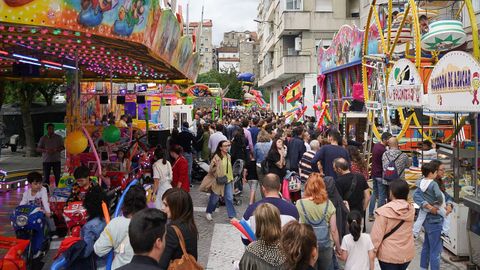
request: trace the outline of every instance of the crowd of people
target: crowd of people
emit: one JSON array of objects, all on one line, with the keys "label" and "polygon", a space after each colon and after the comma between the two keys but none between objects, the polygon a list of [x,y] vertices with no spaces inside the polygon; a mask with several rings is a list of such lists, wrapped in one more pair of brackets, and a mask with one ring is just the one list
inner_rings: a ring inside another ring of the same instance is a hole
[{"label": "crowd of people", "polygon": [[[88,180],[89,169],[81,166],[73,172],[76,179],[70,201],[82,200],[89,214],[89,220],[82,230],[81,236],[85,243],[84,257],[91,259],[99,269],[105,265],[105,255],[113,248],[115,255],[112,269],[132,269],[137,265],[151,269],[166,269],[173,263],[190,263],[197,266],[199,233],[193,215],[193,202],[189,193],[193,184],[192,173],[192,162],[204,162],[210,166],[200,185],[200,191],[210,193],[205,216],[211,222],[220,199],[224,200],[229,220],[241,219],[254,230],[256,240],[252,242],[244,237],[245,251],[237,267],[244,269],[374,269],[376,259],[381,269],[406,269],[415,256],[414,237],[418,236],[421,226],[426,231],[421,256],[421,268],[438,269],[442,244],[441,236],[448,237],[448,215],[452,210],[451,198],[446,194],[442,181],[443,164],[436,160],[422,166],[423,177],[418,183],[413,200],[422,207],[414,226],[415,209],[408,199],[409,187],[404,179],[405,171],[410,165],[410,158],[399,149],[398,140],[388,132],[382,133],[381,141],[373,145],[371,173],[356,141],[343,137],[336,128],[316,128],[314,118],[306,118],[304,122],[288,123],[287,119],[268,112],[248,111],[241,114],[226,111],[223,119],[213,121],[200,111],[195,113],[193,123],[180,123],[180,130],[174,129],[166,145],[157,146],[154,153],[155,161],[152,166],[154,185],[153,194],[148,202],[143,187],[135,185],[127,192],[123,207],[123,216],[115,218],[107,225],[101,213],[100,201],[105,201],[105,191]],[[249,206],[240,218],[234,202],[234,196],[242,193],[247,183],[249,187]],[[21,203],[37,198],[44,200],[46,191],[32,184]],[[240,180],[235,181],[233,166],[240,159],[243,165]],[[370,232],[366,234],[365,217],[374,224]],[[291,181],[301,184],[301,189],[289,188]],[[153,202],[156,209],[146,209],[149,202]],[[373,193],[369,187],[367,179],[372,179]],[[188,255],[188,260],[175,261]]]}]

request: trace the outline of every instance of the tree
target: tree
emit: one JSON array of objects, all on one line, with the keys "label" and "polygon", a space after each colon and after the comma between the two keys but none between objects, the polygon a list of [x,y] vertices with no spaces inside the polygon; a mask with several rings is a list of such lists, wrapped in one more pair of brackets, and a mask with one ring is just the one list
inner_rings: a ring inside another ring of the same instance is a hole
[{"label": "tree", "polygon": [[208,72],[204,73],[198,75],[197,83],[219,83],[221,87],[224,90],[228,87],[229,90],[225,97],[238,99],[243,101],[243,92],[241,83],[237,79],[237,73],[231,69],[220,72],[217,70],[213,69]]},{"label": "tree", "polygon": [[36,88],[34,84],[26,83],[20,83],[19,91],[19,95],[21,103],[21,108],[23,124],[24,131],[25,135],[26,147],[26,155],[29,157],[36,156],[36,144],[34,140],[33,122],[31,116],[31,106],[35,98]]},{"label": "tree", "polygon": [[21,82],[20,80],[15,82],[10,82],[7,86],[8,90],[7,97],[12,99],[16,98],[20,103],[23,125],[24,132],[25,136],[26,150],[26,156],[36,156],[36,144],[34,140],[33,122],[31,116],[31,106],[36,97],[37,89],[38,85],[30,83]]},{"label": "tree", "polygon": [[53,97],[61,92],[61,85],[60,83],[50,82],[45,82],[47,83],[42,83],[38,84],[38,90],[43,97],[45,101],[47,106],[51,106],[53,103]]},{"label": "tree", "polygon": [[[3,104],[4,104],[6,96],[7,90],[6,86],[6,82],[4,81],[0,81],[0,112],[1,112]],[[3,120],[3,118],[0,114],[0,122],[4,121]]]}]

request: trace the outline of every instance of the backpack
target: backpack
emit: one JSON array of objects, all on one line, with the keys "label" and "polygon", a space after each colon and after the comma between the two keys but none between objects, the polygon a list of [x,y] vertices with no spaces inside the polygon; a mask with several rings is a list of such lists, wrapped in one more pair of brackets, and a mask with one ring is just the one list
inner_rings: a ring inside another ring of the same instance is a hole
[{"label": "backpack", "polygon": [[398,158],[403,154],[401,153],[392,161],[388,160],[389,162],[383,174],[383,179],[388,182],[396,180],[400,178],[400,176],[403,172],[403,170],[399,173],[395,163]]},{"label": "backpack", "polygon": [[304,206],[303,201],[304,200],[300,200],[300,203],[306,220],[308,224],[312,226],[315,233],[319,250],[323,250],[331,248],[330,231],[329,226],[329,222],[326,218],[327,212],[329,205],[329,201],[328,199],[323,213],[323,214],[322,218],[318,221],[313,221],[309,218]]},{"label": "backpack", "polygon": [[182,257],[180,259],[176,259],[170,262],[168,269],[169,270],[203,270],[204,268],[197,263],[194,257],[190,254],[188,254],[185,246],[185,242],[183,236],[183,235],[178,227],[174,225],[172,225],[172,227],[175,231],[179,240],[179,243],[183,253]]}]

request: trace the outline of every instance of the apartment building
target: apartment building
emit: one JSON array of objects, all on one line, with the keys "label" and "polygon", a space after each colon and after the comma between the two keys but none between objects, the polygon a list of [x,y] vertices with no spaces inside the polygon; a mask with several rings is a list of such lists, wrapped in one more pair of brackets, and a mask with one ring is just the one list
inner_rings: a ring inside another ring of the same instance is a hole
[{"label": "apartment building", "polygon": [[359,24],[360,0],[261,0],[257,9],[258,35],[260,46],[258,58],[259,72],[259,86],[265,88],[270,94],[270,106],[274,112],[282,112],[288,110],[290,105],[280,103],[278,99],[284,88],[290,84],[299,80],[304,90],[304,105],[308,106],[306,115],[314,115],[313,105],[316,101],[318,94],[316,90],[317,80],[317,54],[318,46],[328,46],[335,32],[344,24]]},{"label": "apartment building", "polygon": [[218,68],[219,72],[228,72],[233,69],[236,73],[240,72],[240,63],[239,48],[237,47],[220,47],[216,49],[218,62]]},{"label": "apartment building", "polygon": [[258,54],[259,46],[257,33],[248,30],[243,32],[233,31],[225,32],[224,37],[221,43],[221,47],[217,48],[218,68],[219,71],[233,69],[238,73],[242,73],[247,72],[256,74],[258,77]]},{"label": "apartment building", "polygon": [[[190,22],[188,32],[190,35],[194,34],[196,35],[197,49],[200,56],[200,70],[199,74],[207,72],[213,69],[215,65],[215,59],[214,54],[215,54],[212,37],[212,30],[213,24],[212,20],[204,20],[201,29],[201,35],[200,32],[200,22]],[[184,26],[184,33],[186,33],[186,26]]]}]

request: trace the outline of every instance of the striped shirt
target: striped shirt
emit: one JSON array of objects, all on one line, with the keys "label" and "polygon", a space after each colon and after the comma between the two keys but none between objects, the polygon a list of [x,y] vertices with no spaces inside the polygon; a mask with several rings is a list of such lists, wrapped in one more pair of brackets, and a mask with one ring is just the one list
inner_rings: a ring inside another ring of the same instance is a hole
[{"label": "striped shirt", "polygon": [[311,150],[306,152],[305,152],[302,157],[299,164],[301,181],[304,182],[308,179],[309,175],[313,172],[311,162],[314,156],[315,156],[315,152]]}]

